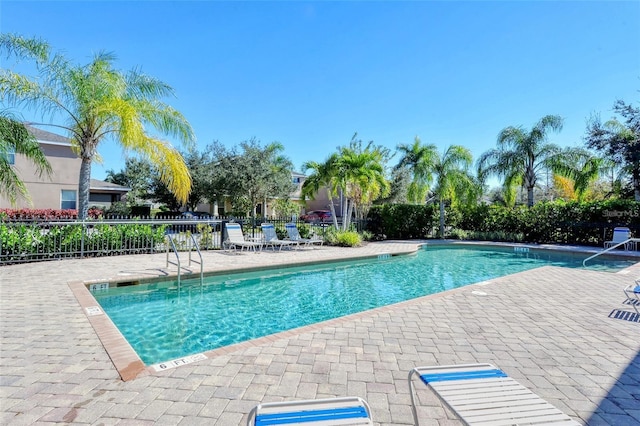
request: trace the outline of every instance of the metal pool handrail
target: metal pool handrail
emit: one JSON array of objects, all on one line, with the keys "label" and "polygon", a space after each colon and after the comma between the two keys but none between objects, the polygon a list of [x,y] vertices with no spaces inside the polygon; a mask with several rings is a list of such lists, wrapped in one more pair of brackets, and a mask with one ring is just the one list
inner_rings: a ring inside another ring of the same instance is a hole
[{"label": "metal pool handrail", "polygon": [[181,265],[179,253],[174,242],[174,240],[171,234],[167,234],[166,236],[175,255],[177,260],[176,263],[169,260],[169,245],[167,245],[166,254],[166,266],[168,269],[169,264],[173,264],[177,266],[178,271],[177,275],[178,281],[178,289],[181,285]]},{"label": "metal pool handrail", "polygon": [[[191,240],[199,257],[199,261],[198,261],[194,259],[193,262],[195,263],[199,263],[200,265],[200,283],[202,286],[203,282],[203,258],[198,244],[193,234],[190,234]],[[191,255],[192,251],[190,246],[189,248],[189,265],[190,265],[192,261],[192,257]]]},{"label": "metal pool handrail", "polygon": [[640,242],[640,238],[631,238],[616,244],[587,258],[583,261],[583,267],[586,267],[586,262],[598,256],[606,253],[621,246],[621,245],[625,245],[631,242],[636,243],[636,244]]},{"label": "metal pool handrail", "polygon": [[[190,234],[191,243],[188,246],[188,266],[190,266],[192,262],[200,264],[200,280],[201,286],[203,283],[203,258],[197,242],[193,234]],[[175,262],[169,260],[169,245],[167,245],[166,256],[166,267],[168,268],[169,264],[176,265],[178,270],[177,274],[178,280],[178,289],[181,285],[181,264],[180,259],[179,252],[175,244],[174,237],[170,234],[166,234],[167,238],[169,242],[173,252],[175,254],[177,261]],[[192,247],[194,247],[199,257],[199,261],[192,258]]]}]

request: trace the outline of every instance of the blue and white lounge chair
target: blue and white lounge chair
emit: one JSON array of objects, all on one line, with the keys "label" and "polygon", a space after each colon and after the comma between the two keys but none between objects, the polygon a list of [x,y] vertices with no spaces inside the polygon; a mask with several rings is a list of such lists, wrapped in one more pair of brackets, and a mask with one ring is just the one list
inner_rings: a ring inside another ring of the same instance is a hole
[{"label": "blue and white lounge chair", "polygon": [[276,230],[274,225],[270,223],[262,223],[261,227],[264,238],[264,242],[265,246],[270,246],[275,249],[276,245],[281,250],[283,246],[291,248],[293,246],[298,246],[298,242],[286,240],[280,240],[277,236]]},{"label": "blue and white lounge chair", "polygon": [[324,241],[318,238],[307,239],[301,237],[299,232],[295,223],[286,223],[285,228],[287,232],[289,240],[299,242],[297,243],[302,244],[306,247],[312,246],[314,244],[319,244],[321,247]]},{"label": "blue and white lounge chair", "polygon": [[297,424],[331,425],[373,425],[370,408],[366,401],[358,397],[344,397],[339,398],[266,403],[257,405],[250,411],[247,421],[247,426],[288,425]]},{"label": "blue and white lounge chair", "polygon": [[408,377],[412,408],[415,424],[419,425],[415,396],[415,391],[412,377],[415,373],[427,387],[433,390],[441,401],[467,425],[532,425],[536,424],[573,425],[581,425],[564,413],[535,394],[510,377],[506,373],[490,364],[468,364],[426,367],[418,367],[411,370]]},{"label": "blue and white lounge chair", "polygon": [[[605,249],[616,245],[625,242],[631,238],[631,230],[627,227],[615,227],[613,231],[613,236],[611,241],[605,241],[604,244]],[[633,246],[633,242],[626,242],[623,246],[625,250],[630,250]]]},{"label": "blue and white lounge chair", "polygon": [[226,248],[231,249],[236,249],[236,251],[239,247],[241,252],[245,247],[247,250],[252,249],[255,251],[262,249],[262,243],[258,242],[250,241],[246,241],[241,227],[239,223],[226,223],[225,226],[227,237],[223,244]]}]

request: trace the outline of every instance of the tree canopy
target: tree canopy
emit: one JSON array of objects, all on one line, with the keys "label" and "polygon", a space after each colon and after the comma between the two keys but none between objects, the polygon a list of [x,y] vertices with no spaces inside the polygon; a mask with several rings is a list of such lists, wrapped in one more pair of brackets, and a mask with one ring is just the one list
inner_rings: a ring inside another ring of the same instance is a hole
[{"label": "tree canopy", "polygon": [[617,100],[614,105],[614,112],[621,116],[622,120],[615,118],[602,123],[599,116],[592,117],[588,123],[587,127],[586,144],[588,148],[594,149],[605,155],[626,171],[631,178],[631,187],[636,201],[640,201],[640,108],[635,107],[621,100]]},{"label": "tree canopy", "polygon": [[217,141],[208,147],[211,155],[211,162],[208,167],[209,184],[206,192],[208,200],[215,200],[227,195],[231,200],[235,212],[244,214],[249,213],[255,215],[257,205],[273,198],[280,198],[287,199],[295,187],[292,180],[293,163],[283,154],[284,146],[276,141],[264,146],[255,138],[241,143],[237,146],[229,149]]}]

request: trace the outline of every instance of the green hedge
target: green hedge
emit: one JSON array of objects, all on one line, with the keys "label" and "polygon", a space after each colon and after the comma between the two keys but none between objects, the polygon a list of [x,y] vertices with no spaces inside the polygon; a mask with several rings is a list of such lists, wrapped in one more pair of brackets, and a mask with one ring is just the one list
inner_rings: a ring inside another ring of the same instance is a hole
[{"label": "green hedge", "polygon": [[24,260],[42,260],[51,258],[71,256],[76,254],[82,249],[86,255],[105,255],[129,253],[151,252],[155,251],[156,247],[164,242],[164,233],[166,226],[154,227],[150,225],[136,224],[123,224],[115,225],[101,224],[91,227],[78,223],[49,227],[31,223],[0,223],[0,261],[5,262]]},{"label": "green hedge", "polygon": [[524,242],[540,243],[573,244],[600,246],[606,240],[611,238],[612,229],[617,226],[628,226],[635,235],[640,235],[640,203],[627,200],[609,200],[605,201],[584,203],[559,201],[538,203],[530,208],[519,206],[511,209],[499,206],[482,204],[461,210],[462,215],[456,227],[467,231],[482,232],[493,232],[498,231],[510,234],[521,234]]},{"label": "green hedge", "polygon": [[427,238],[431,233],[433,228],[438,226],[438,218],[439,212],[436,205],[385,204],[371,207],[367,219],[368,219],[367,230],[372,233],[375,239],[414,239]]},{"label": "green hedge", "polygon": [[[512,208],[483,204],[455,209],[447,208],[446,215],[446,227],[451,229],[449,237],[460,238],[486,238],[503,241],[520,241],[532,243],[574,244],[600,246],[604,241],[610,239],[614,226],[628,226],[635,236],[640,236],[640,202],[625,200],[610,200],[605,201],[581,203],[561,201],[536,203],[533,207],[519,206]],[[373,207],[370,212],[368,229],[379,239],[406,239],[425,238],[431,235],[431,228],[437,228],[439,212],[436,205],[419,206],[413,205],[383,205]]]}]

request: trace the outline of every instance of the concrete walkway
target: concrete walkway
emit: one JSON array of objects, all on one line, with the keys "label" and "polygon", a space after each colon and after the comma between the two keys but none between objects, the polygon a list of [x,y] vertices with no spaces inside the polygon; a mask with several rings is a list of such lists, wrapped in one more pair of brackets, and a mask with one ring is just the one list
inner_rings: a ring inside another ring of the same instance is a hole
[{"label": "concrete walkway", "polygon": [[[133,380],[123,381],[68,283],[76,281],[91,282],[134,280],[176,273],[165,269],[165,255],[141,255],[47,262],[0,267],[0,424],[13,425],[60,423],[117,425],[174,424],[243,425],[251,408],[260,402],[353,395],[365,398],[372,405],[374,421],[381,425],[410,425],[412,421],[406,374],[416,365],[488,362],[495,364],[524,385],[578,421],[591,425],[640,425],[640,324],[608,317],[613,309],[624,309],[622,288],[640,276],[640,263],[617,274],[553,267],[545,267],[287,332],[219,352],[203,360],[160,372],[146,371]],[[355,249],[329,248],[288,252],[231,254],[220,252],[205,253],[204,265],[207,271],[260,267],[414,251],[416,242],[382,242]],[[456,424],[427,391],[420,391],[421,417],[429,424]]]}]

